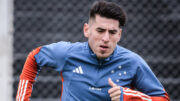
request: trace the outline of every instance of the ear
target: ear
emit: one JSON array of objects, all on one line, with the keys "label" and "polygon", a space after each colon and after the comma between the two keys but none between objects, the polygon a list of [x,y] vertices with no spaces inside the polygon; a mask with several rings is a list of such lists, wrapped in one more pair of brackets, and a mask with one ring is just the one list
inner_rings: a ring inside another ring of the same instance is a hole
[{"label": "ear", "polygon": [[84,35],[87,39],[89,35],[89,26],[86,22],[84,25],[83,32],[84,30]]},{"label": "ear", "polygon": [[119,37],[118,42],[119,42],[121,38],[122,32],[122,28],[120,28],[118,35],[118,39]]}]

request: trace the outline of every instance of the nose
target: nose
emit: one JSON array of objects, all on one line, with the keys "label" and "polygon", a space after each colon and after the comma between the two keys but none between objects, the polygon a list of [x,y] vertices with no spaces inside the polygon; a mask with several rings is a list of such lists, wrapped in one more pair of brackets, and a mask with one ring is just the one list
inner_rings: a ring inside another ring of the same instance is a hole
[{"label": "nose", "polygon": [[104,42],[109,42],[109,38],[110,40],[109,36],[110,37],[108,32],[107,32],[105,33],[104,34],[104,35],[102,39]]}]

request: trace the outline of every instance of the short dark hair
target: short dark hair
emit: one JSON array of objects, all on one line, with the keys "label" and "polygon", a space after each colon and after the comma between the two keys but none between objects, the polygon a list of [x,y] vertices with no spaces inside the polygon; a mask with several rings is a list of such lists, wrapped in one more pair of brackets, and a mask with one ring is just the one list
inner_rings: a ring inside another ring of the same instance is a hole
[{"label": "short dark hair", "polygon": [[126,21],[126,15],[125,13],[120,6],[114,3],[105,1],[95,1],[90,10],[89,17],[89,19],[93,18],[94,19],[97,14],[103,17],[114,19],[119,21],[119,27],[121,27],[125,25]]}]

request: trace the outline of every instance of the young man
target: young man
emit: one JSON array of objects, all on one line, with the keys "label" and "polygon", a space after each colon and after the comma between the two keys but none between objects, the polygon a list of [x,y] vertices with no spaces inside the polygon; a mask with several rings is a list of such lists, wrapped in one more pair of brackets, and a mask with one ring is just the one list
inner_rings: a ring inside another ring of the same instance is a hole
[{"label": "young man", "polygon": [[[31,94],[32,90],[32,86],[38,73],[43,66],[48,66],[53,68],[61,73],[62,81],[62,95],[61,100],[64,101],[169,101],[169,98],[163,87],[145,62],[141,57],[134,53],[118,45],[117,44],[121,38],[122,30],[121,26],[125,25],[125,15],[121,8],[117,4],[102,1],[95,2],[90,11],[90,15],[89,22],[84,25],[84,36],[88,38],[88,42],[80,43],[59,42],[44,46],[38,48],[32,51],[27,58],[23,70],[21,74],[20,79],[16,100],[19,101],[29,101]],[[133,90],[135,87],[138,91]]]}]

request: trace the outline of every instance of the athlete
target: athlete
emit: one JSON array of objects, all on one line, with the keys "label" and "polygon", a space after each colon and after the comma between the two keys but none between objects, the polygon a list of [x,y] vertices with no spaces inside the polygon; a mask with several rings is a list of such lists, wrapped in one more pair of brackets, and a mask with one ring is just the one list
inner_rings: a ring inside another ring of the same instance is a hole
[{"label": "athlete", "polygon": [[140,56],[133,52],[129,50],[118,45],[117,44],[120,40],[122,32],[122,28],[125,24],[126,17],[124,11],[116,4],[109,2],[101,1],[97,1],[91,6],[89,18],[88,23],[84,23],[84,36],[89,40],[86,42],[75,42],[77,43],[63,42],[63,41],[39,47],[31,52],[28,56],[23,68],[20,78],[16,99],[16,101],[30,101],[30,97],[32,92],[32,87],[39,72],[41,68],[50,67],[61,73],[62,83],[62,91],[61,100],[64,101],[169,101],[169,98],[163,87],[157,78],[153,73],[150,68],[147,64]]}]

